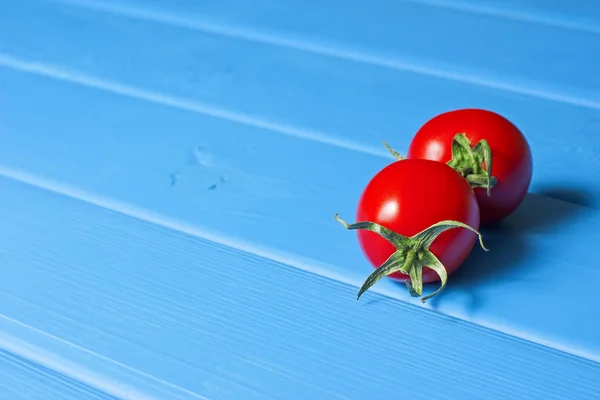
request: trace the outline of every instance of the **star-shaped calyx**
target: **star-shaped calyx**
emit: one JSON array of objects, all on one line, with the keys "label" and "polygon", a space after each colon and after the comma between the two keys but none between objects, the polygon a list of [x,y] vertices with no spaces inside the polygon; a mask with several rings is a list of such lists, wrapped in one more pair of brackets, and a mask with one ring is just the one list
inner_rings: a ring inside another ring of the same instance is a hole
[{"label": "star-shaped calyx", "polygon": [[441,292],[447,284],[447,272],[443,264],[429,249],[436,238],[442,233],[450,229],[459,228],[467,229],[477,234],[482,248],[487,251],[482,239],[482,235],[475,229],[461,222],[449,220],[439,222],[433,225],[411,237],[407,237],[399,234],[374,222],[359,222],[348,224],[335,213],[335,217],[347,230],[368,230],[378,234],[392,244],[396,249],[382,265],[375,269],[373,273],[365,280],[358,293],[357,299],[378,281],[385,276],[398,272],[408,275],[410,278],[405,284],[411,296],[416,297],[421,296],[423,287],[422,276],[422,271],[425,266],[436,272],[440,278],[441,285],[434,293],[420,298],[423,303]]},{"label": "star-shaped calyx", "polygon": [[[465,133],[459,133],[454,136],[452,143],[452,159],[446,164],[455,170],[468,181],[472,188],[485,188],[489,197],[491,194],[491,190],[497,183],[497,179],[492,174],[492,152],[487,140],[483,139],[472,146]],[[383,144],[396,160],[402,160],[406,158],[393,149],[384,141]]]}]

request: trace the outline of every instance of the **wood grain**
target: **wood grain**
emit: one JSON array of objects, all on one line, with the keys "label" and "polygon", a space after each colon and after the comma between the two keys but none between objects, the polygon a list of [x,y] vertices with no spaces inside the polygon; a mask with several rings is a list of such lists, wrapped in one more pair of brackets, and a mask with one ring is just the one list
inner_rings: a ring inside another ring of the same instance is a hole
[{"label": "wood grain", "polygon": [[[423,0],[357,2],[283,1],[200,1],[32,0],[0,3],[0,399],[41,398],[196,399],[453,399],[596,399],[600,397],[600,326],[596,319],[600,269],[594,259],[600,236],[600,146],[599,13],[590,2],[524,2]],[[423,307],[401,287],[385,279],[356,303],[357,288],[371,271],[354,238],[332,218],[336,212],[351,221],[364,183],[392,159],[380,143],[383,138],[403,153],[414,130],[435,114],[461,106],[493,109],[517,123],[531,143],[535,166],[531,192],[519,210],[497,229],[483,231],[489,254],[477,250],[451,279],[443,295]]]},{"label": "wood grain", "polygon": [[[579,399],[597,399],[599,365],[381,295],[373,295],[368,302],[355,303],[355,287],[155,225],[3,178],[0,183],[4,195],[0,200],[2,275],[0,294],[4,318],[0,320],[4,346],[12,344],[13,358],[29,351],[17,342],[20,337],[38,342],[51,351],[60,350],[53,358],[36,357],[42,366],[68,355],[70,364],[61,368],[66,377],[88,370],[88,383],[125,399],[115,382],[129,382],[143,373],[146,378],[130,390],[139,392],[131,398],[248,399],[365,398],[372,396],[383,399],[397,398],[399,393],[408,393],[415,399],[533,398],[560,399],[570,396]],[[164,381],[173,386],[173,396],[161,397],[158,390],[165,387]],[[11,340],[11,332],[19,333],[16,345]],[[20,320],[19,328],[7,318]],[[30,332],[29,325],[44,332]]]}]

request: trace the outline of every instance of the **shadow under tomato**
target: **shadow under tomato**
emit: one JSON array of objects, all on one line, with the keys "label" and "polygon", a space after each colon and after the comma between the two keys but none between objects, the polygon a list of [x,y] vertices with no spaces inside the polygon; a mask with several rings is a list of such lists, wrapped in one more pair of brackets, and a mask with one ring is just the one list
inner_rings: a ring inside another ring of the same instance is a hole
[{"label": "shadow under tomato", "polygon": [[[560,229],[565,220],[576,217],[583,210],[581,206],[564,201],[556,201],[543,194],[529,194],[521,205],[510,217],[494,227],[481,229],[485,245],[490,250],[486,252],[477,246],[462,266],[449,277],[446,290],[429,301],[434,307],[438,301],[442,301],[444,297],[455,291],[460,291],[471,296],[469,305],[470,311],[475,311],[480,307],[483,301],[482,297],[478,295],[478,286],[499,280],[509,281],[519,279],[518,266],[523,265],[523,261],[529,257],[530,247],[528,243],[531,236],[540,233],[551,234],[553,230]],[[428,293],[436,289],[436,284],[429,284],[426,289]]]},{"label": "shadow under tomato", "polygon": [[587,207],[592,207],[596,200],[591,192],[586,189],[582,188],[549,187],[545,187],[537,190],[539,194],[547,197],[552,198]]}]

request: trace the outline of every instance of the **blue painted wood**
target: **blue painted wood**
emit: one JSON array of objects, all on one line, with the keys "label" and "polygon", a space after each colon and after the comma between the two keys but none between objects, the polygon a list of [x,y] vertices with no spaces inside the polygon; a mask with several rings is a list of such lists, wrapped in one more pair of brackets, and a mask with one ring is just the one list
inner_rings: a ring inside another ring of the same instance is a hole
[{"label": "blue painted wood", "polygon": [[[596,399],[600,389],[598,364],[377,294],[358,304],[354,299],[356,287],[290,266],[140,220],[12,180],[0,179],[0,206],[2,263],[0,344],[23,358],[31,358],[42,367],[57,369],[65,377],[73,376],[118,398],[153,399],[332,399],[397,398],[407,392],[413,399],[501,399],[509,397],[528,399]],[[43,352],[20,344],[22,340],[43,348]]]},{"label": "blue painted wood", "polygon": [[55,369],[47,368],[33,362],[28,358],[24,358],[0,349],[0,393],[3,399],[18,400],[44,400],[51,399],[78,400],[84,399],[97,400],[116,400],[117,398],[83,384],[79,381],[57,373]]},{"label": "blue painted wood", "polygon": [[[193,229],[196,234],[220,243],[274,259],[358,286],[371,269],[358,248],[354,234],[345,231],[332,217],[335,211],[351,218],[363,184],[384,164],[386,160],[310,141],[271,134],[267,131],[90,89],[20,73],[5,72],[1,83],[13,93],[11,104],[4,107],[3,121],[10,130],[21,133],[6,138],[0,154],[5,163],[0,174],[93,202],[182,230]],[[597,321],[584,317],[600,307],[600,300],[591,295],[584,303],[576,293],[593,293],[599,288],[596,280],[581,277],[597,274],[599,269],[592,260],[600,234],[596,227],[600,222],[600,213],[596,210],[531,194],[527,201],[499,232],[486,232],[486,238],[492,253],[474,251],[465,285],[450,285],[446,300],[430,305],[448,314],[600,361]],[[381,283],[381,287],[392,296],[411,301],[403,286]],[[72,116],[68,119],[53,118],[64,109],[63,103],[54,101],[55,93],[61,93]],[[53,132],[45,141],[37,143],[39,131]],[[35,87],[36,98],[29,97],[28,90],[18,93],[21,87]],[[103,116],[91,125],[87,122],[100,111]],[[546,311],[551,304],[555,310],[550,316]],[[572,274],[557,273],[567,267]],[[25,118],[32,111],[38,118]]]},{"label": "blue painted wood", "polygon": [[[167,3],[162,0],[134,1],[62,0],[61,3],[98,12],[169,24],[237,38],[242,40],[294,48],[393,69],[406,70],[433,77],[462,82],[467,82],[512,93],[520,93],[540,98],[600,108],[600,79],[593,68],[581,68],[598,62],[597,55],[600,49],[596,32],[536,24],[516,18],[498,18],[495,14],[474,13],[450,7],[434,7],[430,2],[377,0],[370,4],[369,12],[365,12],[364,3],[354,2],[350,4],[315,0],[296,0],[283,4],[276,0],[260,0],[248,11],[243,0],[229,0],[217,2],[186,0],[177,0]],[[600,10],[590,2],[581,2],[593,9],[589,12],[592,17],[600,17]],[[561,59],[560,63],[550,61]]]},{"label": "blue painted wood", "polygon": [[[586,10],[586,2],[509,4],[426,1],[378,2],[366,4],[261,1],[247,9],[244,2],[148,1],[142,3],[80,0],[54,1],[0,3],[0,254],[0,348],[3,352],[0,388],[13,395],[17,381],[49,376],[30,391],[32,397],[51,390],[75,397],[83,389],[88,395],[160,399],[315,398],[394,398],[403,387],[418,387],[413,398],[599,398],[599,325],[593,316],[600,304],[593,295],[599,288],[595,246],[600,240],[600,177],[598,46],[594,9]],[[475,252],[438,300],[416,307],[403,288],[384,280],[358,304],[354,300],[357,286],[371,270],[358,249],[355,238],[332,219],[334,211],[351,220],[358,195],[370,177],[391,160],[379,143],[384,138],[403,151],[411,135],[427,118],[447,109],[468,106],[491,108],[514,120],[530,139],[536,165],[531,191],[524,205],[500,229],[485,232],[490,253]],[[423,361],[444,378],[412,368],[407,355]],[[451,31],[440,28],[443,21],[456,21]]]},{"label": "blue painted wood", "polygon": [[[6,139],[1,153],[6,163],[5,175],[18,177],[21,170],[48,177],[81,189],[142,207],[143,213],[150,212],[175,219],[174,225],[193,224],[214,240],[296,264],[301,269],[313,269],[315,263],[325,263],[317,271],[358,285],[370,268],[356,247],[354,236],[343,230],[331,217],[336,210],[351,217],[363,184],[389,160],[320,141],[269,132],[271,121],[263,120],[258,124],[231,116],[228,110],[206,117],[205,106],[184,98],[173,98],[131,87],[128,72],[118,81],[99,79],[47,64],[34,64],[5,56],[4,61],[14,72],[7,71],[2,84],[14,95],[6,106],[5,124],[13,131],[23,133]],[[567,254],[569,264],[579,272],[566,277],[555,273],[556,265],[545,261],[562,255],[562,246],[583,247],[598,240],[598,232],[583,225],[599,218],[595,211],[532,196],[507,229],[528,237],[502,243],[503,234],[489,245],[497,252],[513,251],[515,261],[499,256],[472,259],[476,268],[505,269],[499,276],[492,275],[478,284],[479,300],[472,301],[473,285],[464,285],[453,301],[444,301],[438,308],[447,313],[600,361],[596,322],[577,317],[577,325],[570,322],[575,315],[587,315],[600,305],[594,297],[582,306],[573,291],[593,292],[598,286],[594,280],[579,282],[588,269],[592,253]],[[582,196],[587,202],[586,193],[558,183],[546,182],[545,192]],[[536,165],[553,165],[555,154],[537,151]],[[41,130],[52,131],[51,145],[33,146]],[[56,120],[65,107],[53,99],[60,92],[72,116],[67,120]],[[549,318],[546,312],[549,293],[562,311]],[[263,107],[278,106],[268,100],[279,82],[274,82],[261,98]],[[409,300],[403,288],[390,284],[389,289],[393,295]],[[553,231],[549,244],[534,232],[549,229]],[[339,86],[322,85],[320,94],[337,93]],[[305,226],[292,237],[280,233],[292,229],[294,223]],[[587,169],[594,190],[599,179],[593,169]],[[300,65],[315,65],[313,54],[298,53],[308,59]],[[33,100],[27,91],[18,88],[34,86],[37,97]],[[188,54],[201,53],[202,47],[194,48],[190,37]],[[293,75],[306,87],[312,87],[303,78],[300,70]],[[362,70],[363,76],[375,75],[376,70],[368,66]],[[194,59],[183,58],[177,65],[194,65]],[[572,156],[571,162],[591,162],[595,160]],[[142,45],[128,47],[119,60]],[[587,239],[572,235],[574,231],[587,233]],[[222,94],[239,86],[223,85]],[[221,54],[227,54],[227,42],[219,47]],[[142,30],[137,37],[147,37],[151,30]],[[560,285],[566,289],[557,295],[553,289]],[[290,76],[288,69],[281,69],[279,76]],[[88,121],[102,109],[102,118]],[[34,120],[25,117],[32,111],[39,117]],[[116,206],[125,213],[133,212],[126,206]],[[591,135],[592,151],[599,141]],[[504,101],[505,107],[514,109],[513,103]],[[132,77],[143,68],[132,68]],[[119,40],[116,36],[104,43],[108,44]],[[533,272],[534,278],[530,281],[524,277]],[[331,77],[335,70],[323,68]],[[120,74],[122,70],[115,68],[111,74]],[[545,224],[548,213],[554,219]],[[529,307],[521,307],[525,297]],[[533,114],[531,118],[537,120],[542,116]],[[234,101],[235,92],[226,101]],[[306,247],[306,237],[313,243]],[[408,131],[401,136],[409,140]],[[572,179],[572,170],[565,170]]]},{"label": "blue painted wood", "polygon": [[[466,78],[478,76],[473,70],[479,71],[493,82],[502,82],[497,75],[511,69],[506,82],[529,91],[543,90],[549,93],[531,96],[456,80],[432,77],[417,67],[414,71],[364,62],[352,62],[346,58],[307,52],[305,46],[273,46],[260,39],[241,40],[228,34],[230,24],[212,31],[188,29],[179,20],[134,19],[90,9],[58,6],[53,3],[30,1],[13,4],[0,15],[0,32],[3,37],[19,37],[18,41],[0,41],[0,65],[27,70],[32,62],[43,63],[42,73],[81,84],[102,87],[106,89],[272,130],[279,133],[306,138],[384,157],[388,154],[379,143],[384,138],[404,152],[409,138],[426,120],[443,111],[463,107],[481,107],[495,110],[511,119],[524,131],[531,143],[536,166],[531,190],[600,209],[600,185],[595,171],[600,167],[600,142],[596,139],[600,130],[600,89],[597,71],[600,67],[600,42],[598,36],[565,30],[552,29],[553,39],[534,25],[522,23],[510,31],[517,37],[527,38],[516,43],[492,39],[504,35],[505,24],[498,22],[473,36],[486,38],[467,45],[461,37],[447,41],[440,35],[416,35],[423,40],[412,52],[431,51],[430,58],[415,60],[420,65],[440,65],[436,58],[452,57],[458,50],[445,50],[445,44],[459,45],[482,57],[461,64],[464,55],[457,54],[455,63],[445,68]],[[406,40],[389,42],[390,38],[380,31],[367,45],[381,49],[375,56],[391,54],[386,60],[414,58],[404,46]],[[318,26],[305,19],[318,13],[311,12],[296,22],[307,29]],[[246,16],[245,8],[223,6],[221,13],[239,13]],[[340,28],[334,31],[346,36],[346,42],[355,39],[358,33]],[[113,11],[138,16],[138,9],[111,7]],[[358,20],[352,23],[369,29],[384,29]],[[277,14],[266,22],[295,21]],[[196,1],[184,3],[205,5],[222,3]],[[74,38],[65,27],[71,27],[80,33]],[[468,37],[470,23],[466,24],[462,36]],[[440,20],[451,20],[450,15],[440,15]],[[86,75],[105,80],[97,83]],[[577,180],[571,175],[574,168],[578,173]],[[278,33],[267,38],[287,37]],[[551,101],[556,97],[573,101]],[[415,16],[407,22],[422,20]],[[405,37],[407,32],[391,36]],[[222,20],[218,15],[208,20]],[[560,81],[569,83],[561,89]],[[331,49],[327,43],[320,46]]]},{"label": "blue painted wood", "polygon": [[600,12],[595,1],[579,1],[575,2],[562,0],[530,0],[526,1],[516,0],[479,0],[475,1],[463,0],[404,0],[430,6],[460,11],[477,15],[489,16],[500,19],[520,21],[539,25],[543,25],[592,33],[600,33]]}]

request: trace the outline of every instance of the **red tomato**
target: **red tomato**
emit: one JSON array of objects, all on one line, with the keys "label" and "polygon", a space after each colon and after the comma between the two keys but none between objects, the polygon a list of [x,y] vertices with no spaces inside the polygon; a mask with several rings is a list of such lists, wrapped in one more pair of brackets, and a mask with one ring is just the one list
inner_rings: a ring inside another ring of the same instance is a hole
[{"label": "red tomato", "polygon": [[[368,221],[380,225],[408,239],[437,223],[448,220],[460,222],[475,230],[479,229],[480,215],[476,197],[468,182],[447,165],[434,161],[415,159],[406,159],[392,163],[377,173],[367,185],[360,198],[356,216],[358,221]],[[448,275],[456,270],[467,257],[474,246],[477,235],[468,229],[451,229],[443,232],[436,237],[428,248],[444,266]],[[358,228],[348,228],[357,230],[358,239],[363,252],[372,265],[377,268],[386,262],[398,249],[392,243],[375,232]],[[426,283],[441,280],[437,272],[425,266],[422,270],[422,282]],[[399,272],[388,275],[395,280],[409,281],[409,275]]]},{"label": "red tomato", "polygon": [[[521,203],[527,193],[532,177],[532,158],[529,144],[519,129],[507,119],[497,113],[480,109],[460,109],[440,114],[424,124],[415,135],[409,146],[407,158],[434,160],[447,164],[452,158],[452,143],[456,134],[463,133],[473,147],[483,139],[488,143],[492,153],[491,173],[497,182],[492,188],[489,197],[486,188],[474,187],[481,214],[481,225],[489,225],[497,222],[511,214]],[[465,167],[461,170],[457,169],[464,176],[469,168],[467,161],[458,163]],[[487,168],[488,166],[480,160],[480,166]]]}]

